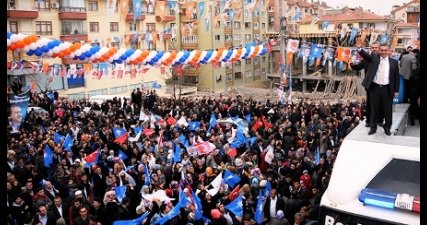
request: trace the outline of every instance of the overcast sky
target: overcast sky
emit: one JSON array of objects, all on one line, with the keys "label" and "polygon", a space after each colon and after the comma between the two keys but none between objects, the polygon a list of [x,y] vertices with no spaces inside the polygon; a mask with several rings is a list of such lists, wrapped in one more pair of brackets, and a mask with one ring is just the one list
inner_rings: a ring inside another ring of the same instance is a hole
[{"label": "overcast sky", "polygon": [[410,0],[319,0],[326,2],[328,6],[335,8],[338,6],[340,8],[347,6],[352,7],[358,7],[360,6],[365,10],[369,9],[375,13],[379,15],[389,15],[393,5],[401,5],[405,3],[412,1]]}]

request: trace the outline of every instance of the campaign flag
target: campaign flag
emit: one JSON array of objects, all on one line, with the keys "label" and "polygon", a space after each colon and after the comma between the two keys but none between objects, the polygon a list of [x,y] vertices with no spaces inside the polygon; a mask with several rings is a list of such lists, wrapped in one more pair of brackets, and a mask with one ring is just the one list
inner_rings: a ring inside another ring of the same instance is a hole
[{"label": "campaign flag", "polygon": [[123,159],[123,161],[127,159],[128,157],[120,148],[118,152],[118,156],[122,161]]},{"label": "campaign flag", "polygon": [[42,179],[39,183],[43,189],[45,186],[46,180],[44,179]]},{"label": "campaign flag", "polygon": [[166,222],[175,217],[179,215],[181,211],[179,210],[184,207],[185,207],[188,201],[185,194],[184,194],[182,190],[180,190],[179,199],[179,201],[177,205],[167,214],[163,217],[156,221],[155,221],[154,225],[162,225]]},{"label": "campaign flag", "polygon": [[197,150],[197,151],[199,155],[208,154],[214,150],[216,146],[211,143],[208,141],[205,142],[196,144],[190,147],[188,147],[192,150]]},{"label": "campaign flag", "polygon": [[228,154],[230,157],[231,158],[235,158],[233,157],[237,156],[237,149],[235,148],[233,148],[229,150]]},{"label": "campaign flag", "polygon": [[97,164],[99,156],[99,149],[95,151],[85,157],[84,156],[83,162],[84,160],[84,167],[87,168],[88,168],[96,164]]},{"label": "campaign flag", "polygon": [[174,163],[177,162],[181,162],[182,158],[181,160],[181,148],[179,147],[180,146],[174,143],[173,146],[174,144],[174,152],[173,159]]},{"label": "campaign flag", "polygon": [[239,196],[240,188],[240,184],[238,185],[231,191],[227,197],[230,201],[232,201]]},{"label": "campaign flag", "polygon": [[136,136],[134,137],[130,137],[127,139],[131,142],[135,142],[139,140],[142,133],[143,128],[140,126],[136,127],[133,128],[135,133],[136,133]]},{"label": "campaign flag", "polygon": [[44,151],[44,165],[45,167],[49,167],[53,162],[53,153],[54,155],[52,148],[48,145],[46,143]]},{"label": "campaign flag", "polygon": [[195,220],[197,220],[201,219],[203,215],[202,212],[202,206],[201,201],[197,195],[195,194],[193,190],[192,191],[192,198],[195,204],[196,211],[195,212]]},{"label": "campaign flag", "polygon": [[57,132],[55,132],[54,135],[54,143],[56,144],[61,142],[61,140],[65,137]]},{"label": "campaign flag", "polygon": [[319,164],[320,160],[320,148],[319,146],[316,150],[315,155],[314,162],[313,160],[314,165],[318,166],[317,165]]},{"label": "campaign flag", "polygon": [[46,92],[46,95],[50,101],[54,101],[55,100],[54,93],[52,92]]},{"label": "campaign flag", "polygon": [[171,116],[166,120],[166,121],[168,125],[172,126],[173,125],[177,123],[176,119]]},{"label": "campaign flag", "polygon": [[143,129],[145,130],[141,133],[147,136],[150,136],[155,133],[155,130],[150,128],[146,128],[148,129]]},{"label": "campaign flag", "polygon": [[266,121],[265,118],[265,116],[262,116],[262,121],[265,128],[265,129],[272,128],[272,124],[271,123]]},{"label": "campaign flag", "polygon": [[271,190],[272,189],[271,184],[269,180],[267,180],[267,184],[266,184],[264,196],[266,196],[266,198],[269,194]]},{"label": "campaign flag", "polygon": [[209,122],[209,126],[210,125],[208,130],[207,133],[210,133],[211,128],[215,126],[217,122],[214,112],[213,114],[212,112],[211,117]]},{"label": "campaign flag", "polygon": [[70,151],[73,145],[73,139],[72,139],[70,134],[66,134],[68,135],[66,136],[62,146],[63,147],[65,151]]},{"label": "campaign flag", "polygon": [[145,175],[145,179],[144,184],[148,186],[149,184],[150,186],[150,178],[149,169],[147,165],[146,164],[144,169]]},{"label": "campaign flag", "polygon": [[240,195],[230,203],[229,204],[224,207],[233,213],[233,214],[239,217],[242,217],[243,215],[243,210],[242,195]]},{"label": "campaign flag", "polygon": [[9,124],[11,125],[12,129],[12,133],[15,133],[20,132],[20,128],[22,124],[26,117],[28,109],[28,105],[30,98],[30,94],[29,92],[25,92],[25,93],[17,95],[13,94],[9,94],[10,111],[9,120]]},{"label": "campaign flag", "polygon": [[177,122],[178,125],[182,125],[186,127],[189,125],[189,124],[184,117],[185,116],[181,116],[181,117]]},{"label": "campaign flag", "polygon": [[179,139],[178,139],[180,142],[181,143],[186,147],[189,147],[190,146],[188,141],[184,135],[182,133],[179,137]]},{"label": "campaign flag", "polygon": [[129,220],[118,220],[113,222],[113,225],[141,225],[145,218],[146,219],[150,212],[151,211],[146,211],[144,214],[139,217],[135,219]]},{"label": "campaign flag", "polygon": [[263,212],[263,207],[262,205],[263,201],[263,197],[261,192],[259,192],[257,201],[255,217],[254,218],[257,224],[260,225],[262,224],[263,214],[262,216]]},{"label": "campaign flag", "polygon": [[237,184],[239,183],[241,179],[239,179],[241,178],[228,170],[225,170],[224,177],[223,176],[224,181],[228,186],[232,188]]},{"label": "campaign flag", "polygon": [[145,114],[143,110],[142,111],[141,109],[140,114],[139,120],[145,122],[150,120],[150,118]]},{"label": "campaign flag", "polygon": [[117,143],[121,144],[125,142],[128,136],[128,134],[124,128],[118,128],[114,127],[113,130],[113,131],[115,138],[114,142]]},{"label": "campaign flag", "polygon": [[125,197],[126,191],[126,186],[120,185],[122,186],[116,186],[114,189],[114,190],[116,194],[116,196],[119,202],[121,203],[124,197]]},{"label": "campaign flag", "polygon": [[262,126],[263,124],[262,120],[261,120],[259,117],[253,126],[252,125],[252,129],[255,133],[258,129],[258,128]]},{"label": "campaign flag", "polygon": [[198,121],[192,121],[188,123],[188,126],[190,131],[194,131],[199,128],[200,128],[200,122]]},{"label": "campaign flag", "polygon": [[245,119],[249,124],[251,121],[251,114],[247,114],[246,116],[245,114]]}]

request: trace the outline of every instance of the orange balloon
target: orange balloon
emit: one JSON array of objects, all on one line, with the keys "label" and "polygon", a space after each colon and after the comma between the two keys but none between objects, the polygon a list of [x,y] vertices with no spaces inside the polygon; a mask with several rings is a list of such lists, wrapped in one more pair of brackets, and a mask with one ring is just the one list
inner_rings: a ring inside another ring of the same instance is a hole
[{"label": "orange balloon", "polygon": [[64,52],[61,52],[57,55],[61,58],[63,58],[65,56]]},{"label": "orange balloon", "polygon": [[70,55],[71,53],[71,49],[69,48],[67,49],[66,49],[63,51],[65,55]]},{"label": "orange balloon", "polygon": [[17,47],[15,43],[12,43],[9,47],[10,50],[12,51],[16,50]]},{"label": "orange balloon", "polygon": [[32,41],[31,40],[31,36],[28,36],[23,39],[25,40],[23,40],[26,45],[29,45]]},{"label": "orange balloon", "polygon": [[22,41],[18,41],[16,44],[17,49],[18,48],[22,48],[25,47],[25,44],[23,40]]}]

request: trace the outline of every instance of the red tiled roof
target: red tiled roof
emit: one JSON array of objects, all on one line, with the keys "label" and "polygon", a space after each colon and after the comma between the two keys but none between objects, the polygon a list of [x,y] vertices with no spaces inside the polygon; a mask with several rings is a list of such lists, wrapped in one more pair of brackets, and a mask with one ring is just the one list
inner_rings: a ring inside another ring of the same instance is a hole
[{"label": "red tiled roof", "polygon": [[297,5],[301,7],[308,8],[312,6],[311,3],[305,2],[299,1],[301,2],[297,2]]},{"label": "red tiled roof", "polygon": [[395,23],[395,27],[413,27],[417,28],[418,27],[417,24],[413,23],[408,23],[400,22],[396,24]]},{"label": "red tiled roof", "polygon": [[325,15],[320,19],[323,21],[330,21],[328,22],[335,21],[352,21],[371,20],[375,20],[380,21],[385,20],[389,20],[391,19],[385,17],[374,14],[374,13],[357,10],[358,11],[350,10],[346,10],[345,12],[341,14],[331,15]]},{"label": "red tiled roof", "polygon": [[413,0],[409,2],[404,4],[401,6],[391,11],[391,13],[393,13],[403,8],[408,6],[409,5],[413,3],[418,3],[421,1],[419,0]]}]

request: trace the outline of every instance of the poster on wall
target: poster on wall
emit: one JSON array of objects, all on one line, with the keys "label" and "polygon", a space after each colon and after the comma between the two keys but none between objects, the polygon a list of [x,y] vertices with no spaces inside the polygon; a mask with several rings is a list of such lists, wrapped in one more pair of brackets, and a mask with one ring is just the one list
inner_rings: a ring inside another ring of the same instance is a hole
[{"label": "poster on wall", "polygon": [[20,128],[27,115],[28,104],[30,99],[30,95],[29,91],[25,92],[26,93],[16,95],[14,94],[9,94],[9,100],[10,98],[9,105],[10,105],[9,112],[8,122],[12,129],[12,133],[16,133],[20,132]]}]

